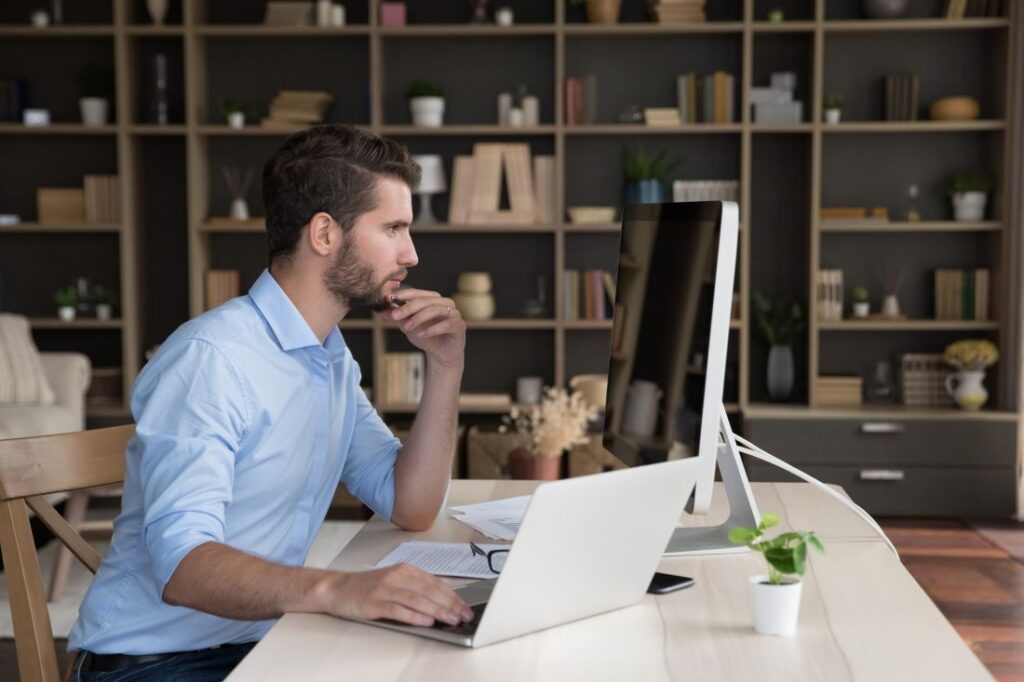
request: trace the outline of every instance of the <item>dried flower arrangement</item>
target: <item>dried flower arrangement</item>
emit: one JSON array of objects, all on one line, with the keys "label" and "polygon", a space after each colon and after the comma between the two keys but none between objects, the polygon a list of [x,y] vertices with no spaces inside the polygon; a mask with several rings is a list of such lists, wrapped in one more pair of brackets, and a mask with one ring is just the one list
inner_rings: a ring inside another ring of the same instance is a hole
[{"label": "dried flower arrangement", "polygon": [[944,351],[943,358],[947,363],[954,366],[963,371],[980,371],[997,362],[999,358],[998,350],[994,344],[987,340],[981,339],[967,339],[952,343]]},{"label": "dried flower arrangement", "polygon": [[509,426],[513,426],[524,442],[523,447],[536,456],[554,458],[560,456],[569,446],[587,443],[587,423],[597,418],[599,409],[588,404],[579,392],[568,393],[564,388],[548,387],[541,403],[523,408],[513,406],[508,416],[504,417],[500,432],[507,432]]}]

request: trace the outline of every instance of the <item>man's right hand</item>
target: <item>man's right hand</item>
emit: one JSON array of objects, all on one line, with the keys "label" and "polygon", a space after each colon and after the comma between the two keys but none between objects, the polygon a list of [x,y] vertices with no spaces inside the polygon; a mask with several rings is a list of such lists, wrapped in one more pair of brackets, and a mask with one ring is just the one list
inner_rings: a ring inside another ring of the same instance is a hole
[{"label": "man's right hand", "polygon": [[461,598],[441,579],[409,564],[399,564],[394,566],[362,572],[334,573],[326,580],[321,595],[327,613],[344,618],[357,619],[390,619],[417,626],[431,627],[436,619],[451,625],[472,620],[473,612]]}]

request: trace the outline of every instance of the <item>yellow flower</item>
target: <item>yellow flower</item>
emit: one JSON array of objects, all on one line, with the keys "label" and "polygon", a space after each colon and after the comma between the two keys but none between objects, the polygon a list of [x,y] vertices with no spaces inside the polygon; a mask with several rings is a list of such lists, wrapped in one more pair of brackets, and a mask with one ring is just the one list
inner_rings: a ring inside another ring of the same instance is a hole
[{"label": "yellow flower", "polygon": [[973,371],[980,371],[997,362],[999,358],[998,350],[994,344],[987,340],[981,339],[967,339],[952,343],[945,350],[943,357],[944,361],[962,370]]}]

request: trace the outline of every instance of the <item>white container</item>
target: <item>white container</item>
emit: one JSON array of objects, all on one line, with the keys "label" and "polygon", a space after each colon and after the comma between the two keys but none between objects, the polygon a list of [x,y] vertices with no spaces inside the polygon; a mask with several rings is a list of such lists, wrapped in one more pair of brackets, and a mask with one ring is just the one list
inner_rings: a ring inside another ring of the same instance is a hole
[{"label": "white container", "polygon": [[443,125],[443,116],[445,108],[445,100],[441,97],[432,96],[428,97],[414,97],[409,100],[413,124],[418,126],[429,127],[439,127]]},{"label": "white container", "polygon": [[491,319],[494,315],[495,311],[495,301],[493,296],[488,293],[476,293],[456,292],[451,298],[464,319],[471,321],[482,321]]},{"label": "white container", "polygon": [[346,13],[344,5],[338,4],[333,4],[331,11],[331,25],[335,27],[343,27],[346,23]]},{"label": "white container", "polygon": [[105,98],[95,97],[82,97],[80,100],[80,108],[82,120],[84,125],[93,126],[99,126],[106,125],[108,121],[108,102]]},{"label": "white container", "polygon": [[230,216],[232,219],[241,221],[248,220],[250,217],[249,209],[246,200],[240,198],[232,200],[230,207]]},{"label": "white container", "polygon": [[502,27],[512,26],[514,22],[514,15],[513,11],[510,7],[504,6],[506,7],[500,7],[495,10],[495,21],[498,26],[504,26]]},{"label": "white container", "polygon": [[657,422],[659,403],[663,393],[654,382],[639,380],[634,380],[627,392],[626,403],[622,418],[621,431],[626,434],[647,437],[653,435]]},{"label": "white container", "polygon": [[26,108],[23,112],[23,123],[27,126],[48,126],[51,122],[49,109],[40,109]]},{"label": "white container", "polygon": [[830,124],[836,124],[840,123],[841,117],[841,110],[837,108],[831,109],[824,109],[824,115],[825,123]]},{"label": "white container", "polygon": [[332,4],[331,0],[316,0],[315,8],[316,24],[319,27],[327,27],[331,25],[332,9]]},{"label": "white container", "polygon": [[512,107],[512,97],[511,93],[503,92],[498,95],[497,105],[498,107],[498,124],[506,127],[509,123],[509,112]]},{"label": "white container", "polygon": [[227,116],[227,121],[230,128],[237,129],[242,129],[245,125],[245,113],[242,111],[232,111]]},{"label": "white container", "polygon": [[952,199],[954,210],[955,221],[974,222],[983,220],[987,201],[987,193],[978,191],[972,191],[970,192],[955,193]]},{"label": "white container", "polygon": [[524,126],[537,126],[539,123],[539,101],[537,97],[533,95],[526,95],[522,101],[522,106],[524,122]]},{"label": "white container", "polygon": [[855,302],[852,304],[853,314],[854,318],[866,318],[870,313],[870,302]]},{"label": "white container", "polygon": [[883,316],[896,318],[900,316],[900,308],[898,299],[896,295],[890,294],[884,297],[881,312]]},{"label": "white container", "polygon": [[946,377],[945,384],[946,389],[958,406],[965,410],[972,411],[978,410],[987,402],[989,395],[983,384],[985,371],[972,371],[962,370]]},{"label": "white container", "polygon": [[522,127],[524,124],[524,114],[522,108],[513,106],[509,111],[508,118],[508,125],[511,127]]},{"label": "white container", "polygon": [[49,16],[44,10],[38,10],[33,12],[30,18],[31,23],[33,27],[42,28],[49,26],[50,21]]},{"label": "white container", "polygon": [[457,280],[457,291],[464,293],[489,293],[492,288],[492,280],[489,272],[463,272],[458,275]]},{"label": "white container", "polygon": [[770,585],[767,574],[750,577],[754,611],[754,627],[758,633],[768,635],[793,635],[798,621],[802,584],[798,579],[785,577],[780,585]]},{"label": "white container", "polygon": [[168,11],[168,0],[146,0],[147,10],[154,25],[158,26],[163,25]]},{"label": "white container", "polygon": [[516,399],[518,403],[525,404],[536,404],[540,402],[542,397],[543,381],[542,377],[518,377],[517,384]]},{"label": "white container", "polygon": [[111,304],[107,303],[101,303],[96,305],[96,315],[99,320],[110,320],[112,317],[113,308]]},{"label": "white container", "polygon": [[57,309],[58,318],[63,321],[71,321],[75,320],[76,310],[74,306],[62,306]]}]

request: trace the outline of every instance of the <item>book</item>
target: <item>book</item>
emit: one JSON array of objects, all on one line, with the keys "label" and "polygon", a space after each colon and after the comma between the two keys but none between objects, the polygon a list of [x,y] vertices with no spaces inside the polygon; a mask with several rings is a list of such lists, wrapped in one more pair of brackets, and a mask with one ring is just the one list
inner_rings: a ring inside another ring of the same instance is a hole
[{"label": "book", "polygon": [[466,155],[457,155],[453,162],[452,185],[449,200],[448,222],[452,224],[465,224],[469,223],[470,202],[473,190],[474,178],[474,157]]},{"label": "book", "polygon": [[533,158],[533,169],[535,204],[535,220],[536,224],[551,225],[556,221],[555,182],[555,161],[554,156],[546,155],[538,155]]},{"label": "book", "polygon": [[205,279],[206,289],[205,294],[207,310],[215,308],[239,295],[240,289],[240,274],[238,270],[207,270]]}]

